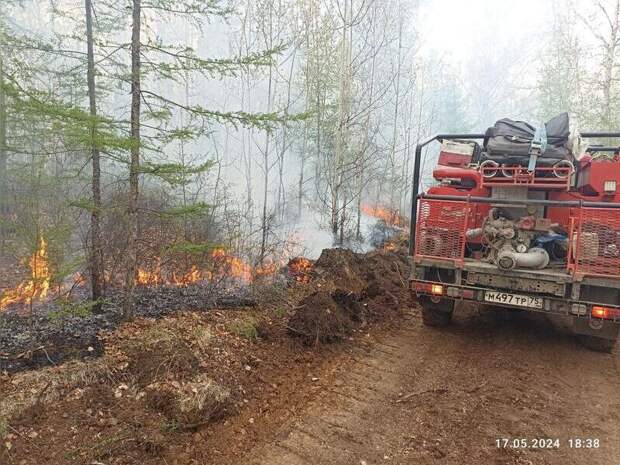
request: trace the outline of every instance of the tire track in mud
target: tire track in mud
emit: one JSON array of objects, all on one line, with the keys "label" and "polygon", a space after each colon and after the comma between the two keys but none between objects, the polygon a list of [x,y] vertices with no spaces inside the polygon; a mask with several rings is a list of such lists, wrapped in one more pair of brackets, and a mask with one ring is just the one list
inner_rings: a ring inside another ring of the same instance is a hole
[{"label": "tire track in mud", "polygon": [[[367,342],[365,347],[351,350],[342,360],[335,382],[323,387],[322,393],[295,418],[283,425],[273,439],[248,451],[245,462],[255,465],[428,464],[608,464],[620,463],[620,374],[618,356],[594,353],[578,346],[568,334],[537,315],[499,313],[484,315],[471,308],[457,312],[455,324],[442,330],[423,327],[417,312],[393,334]],[[558,450],[497,448],[496,439],[517,439],[558,438],[561,444]],[[599,449],[569,449],[569,438],[599,439]]]}]

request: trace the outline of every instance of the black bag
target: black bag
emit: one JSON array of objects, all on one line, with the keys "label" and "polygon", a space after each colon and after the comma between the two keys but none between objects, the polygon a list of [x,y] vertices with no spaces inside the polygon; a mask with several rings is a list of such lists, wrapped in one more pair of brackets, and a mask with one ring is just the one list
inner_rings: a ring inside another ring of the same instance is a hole
[{"label": "black bag", "polygon": [[[498,121],[485,132],[484,147],[487,153],[485,158],[505,162],[509,160],[520,159],[521,162],[523,157],[529,157],[530,146],[536,132],[536,128],[525,122],[505,118]],[[540,159],[559,160],[568,160],[572,159],[568,144],[569,136],[569,117],[567,113],[563,113],[553,118],[545,124],[547,135],[547,146],[545,152],[540,155]]]}]

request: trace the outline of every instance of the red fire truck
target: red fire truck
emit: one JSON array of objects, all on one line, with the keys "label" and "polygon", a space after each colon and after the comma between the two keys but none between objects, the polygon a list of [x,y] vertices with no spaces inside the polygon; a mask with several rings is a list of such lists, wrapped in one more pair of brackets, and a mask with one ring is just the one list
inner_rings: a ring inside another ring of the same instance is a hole
[{"label": "red fire truck", "polygon": [[[572,320],[574,332],[588,348],[610,353],[620,331],[620,147],[612,145],[620,137],[620,133],[589,132],[578,134],[570,132],[568,115],[562,114],[538,128],[523,122],[501,119],[484,134],[441,134],[419,143],[416,149],[410,236],[410,252],[412,264],[410,287],[421,306],[424,324],[442,327],[450,322],[456,301],[462,300],[549,314],[565,315]],[[440,142],[438,162],[432,173],[433,183],[421,193],[420,185],[423,153],[432,149],[432,142]]]}]

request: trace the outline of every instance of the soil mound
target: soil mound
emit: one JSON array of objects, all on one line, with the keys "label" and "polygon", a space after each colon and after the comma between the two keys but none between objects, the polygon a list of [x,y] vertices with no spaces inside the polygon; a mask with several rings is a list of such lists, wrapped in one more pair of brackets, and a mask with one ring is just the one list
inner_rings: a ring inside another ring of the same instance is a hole
[{"label": "soil mound", "polygon": [[288,326],[291,334],[301,338],[304,343],[308,345],[332,342],[342,339],[355,328],[357,320],[361,317],[353,303],[355,296],[342,290],[338,290],[334,292],[324,291],[317,291],[304,298],[295,312],[289,320]]},{"label": "soil mound", "polygon": [[335,288],[345,289],[360,294],[368,284],[365,276],[369,270],[364,262],[363,256],[346,249],[336,248],[334,249],[324,249],[315,264],[315,271],[322,279]]},{"label": "soil mound", "polygon": [[290,334],[301,338],[305,344],[315,344],[321,342],[333,342],[344,338],[356,328],[364,325],[369,321],[379,321],[388,319],[400,313],[409,303],[409,294],[407,288],[408,261],[404,253],[389,251],[378,251],[365,254],[357,254],[348,249],[324,249],[314,266],[317,279],[313,282],[317,290],[303,299],[289,320]]}]

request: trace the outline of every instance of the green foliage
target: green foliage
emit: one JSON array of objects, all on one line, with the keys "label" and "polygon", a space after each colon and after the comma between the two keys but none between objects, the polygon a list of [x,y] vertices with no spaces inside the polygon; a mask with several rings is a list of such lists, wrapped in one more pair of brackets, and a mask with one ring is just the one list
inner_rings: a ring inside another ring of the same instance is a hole
[{"label": "green foliage", "polygon": [[158,10],[164,12],[173,13],[178,16],[183,15],[188,15],[192,17],[209,16],[215,15],[225,17],[234,11],[221,0],[152,0],[147,4],[142,6],[143,10]]},{"label": "green foliage", "polygon": [[8,432],[9,426],[8,421],[5,417],[0,415],[0,439],[4,438]]},{"label": "green foliage", "polygon": [[142,45],[147,50],[163,55],[168,61],[150,62],[144,64],[145,72],[154,72],[159,79],[178,81],[188,72],[196,72],[211,78],[236,77],[241,68],[271,66],[275,64],[275,57],[286,51],[287,45],[281,44],[270,49],[254,52],[242,57],[209,59],[198,57],[193,49],[189,47],[178,47],[166,45],[160,42],[150,43]]},{"label": "green foliage", "polygon": [[285,317],[287,313],[286,308],[282,307],[277,307],[274,312],[277,317],[279,318],[283,318]]},{"label": "green foliage", "polygon": [[[13,118],[18,117],[42,122],[47,121],[52,125],[50,129],[57,136],[62,135],[67,145],[87,148],[93,144],[100,149],[129,151],[133,145],[130,137],[119,135],[116,127],[116,123],[113,119],[99,116],[94,118],[86,111],[74,105],[68,104],[50,94],[33,89],[26,89],[15,81],[5,80],[2,88],[11,103],[11,110]],[[91,132],[91,127],[96,127],[94,138]]]},{"label": "green foliage", "polygon": [[86,318],[92,315],[93,310],[97,305],[101,305],[102,301],[84,301],[82,302],[61,302],[59,309],[48,313],[50,320],[54,323],[59,324],[64,319],[68,317]]},{"label": "green foliage", "polygon": [[[55,268],[54,273],[54,279],[58,282],[62,282],[70,276],[75,274],[76,270],[84,267],[85,261],[84,257],[80,256],[74,256],[65,259],[61,261],[59,260]],[[70,237],[67,237],[60,243],[64,245],[66,243],[70,241]],[[57,246],[56,244],[55,249],[60,249],[65,248]],[[58,240],[55,242],[59,242]]]},{"label": "green foliage", "polygon": [[90,213],[94,212],[96,210],[95,206],[93,202],[90,198],[84,198],[80,199],[77,199],[69,202],[69,206],[74,207],[88,211]]},{"label": "green foliage", "polygon": [[176,163],[161,163],[145,162],[141,168],[141,172],[155,176],[163,180],[171,185],[179,185],[190,184],[192,176],[208,171],[216,162],[209,160],[201,164],[193,166]]},{"label": "green foliage", "polygon": [[163,218],[172,219],[178,218],[199,217],[204,215],[213,207],[205,202],[196,202],[198,203],[191,204],[184,206],[170,208],[159,213]]},{"label": "green foliage", "polygon": [[243,320],[234,322],[229,329],[236,335],[252,341],[258,339],[258,334],[257,321],[253,318],[249,317]]}]

